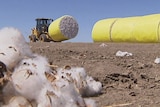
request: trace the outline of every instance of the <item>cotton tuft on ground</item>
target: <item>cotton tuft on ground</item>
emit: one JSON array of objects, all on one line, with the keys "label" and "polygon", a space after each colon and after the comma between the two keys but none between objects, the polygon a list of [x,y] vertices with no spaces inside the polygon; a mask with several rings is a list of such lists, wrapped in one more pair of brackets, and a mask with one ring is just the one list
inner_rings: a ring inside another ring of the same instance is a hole
[{"label": "cotton tuft on ground", "polygon": [[0,43],[0,68],[1,66],[0,73],[0,106],[3,107],[60,107],[96,107],[96,104],[94,100],[90,98],[85,98],[87,97],[96,96],[101,93],[102,87],[101,82],[94,80],[91,76],[87,75],[85,69],[82,67],[73,67],[69,65],[65,65],[64,67],[58,67],[60,66],[50,64],[50,63],[46,57],[39,54],[33,53],[30,48],[29,44],[27,44],[23,36],[19,30],[14,28],[4,28],[0,30],[0,38],[1,42]]}]

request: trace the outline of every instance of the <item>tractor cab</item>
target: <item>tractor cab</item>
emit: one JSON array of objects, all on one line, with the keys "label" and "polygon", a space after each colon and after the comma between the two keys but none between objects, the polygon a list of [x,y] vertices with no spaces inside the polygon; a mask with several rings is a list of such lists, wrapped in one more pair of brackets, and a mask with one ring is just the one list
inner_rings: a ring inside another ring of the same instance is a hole
[{"label": "tractor cab", "polygon": [[53,19],[41,18],[37,18],[36,20],[37,24],[36,25],[36,29],[39,33],[40,34],[48,32],[48,28],[49,26],[53,21]]}]

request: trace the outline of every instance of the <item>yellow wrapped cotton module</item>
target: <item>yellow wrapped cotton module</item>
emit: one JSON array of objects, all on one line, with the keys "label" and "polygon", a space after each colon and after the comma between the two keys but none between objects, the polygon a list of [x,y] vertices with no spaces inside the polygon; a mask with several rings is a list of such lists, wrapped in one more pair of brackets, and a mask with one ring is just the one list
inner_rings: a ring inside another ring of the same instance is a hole
[{"label": "yellow wrapped cotton module", "polygon": [[110,19],[104,20],[106,19],[98,21],[94,26],[92,32],[92,39],[97,42],[101,42],[110,41],[110,39],[111,39],[109,35],[110,35],[110,31],[113,25],[117,19],[116,18]]},{"label": "yellow wrapped cotton module", "polygon": [[160,42],[160,14],[152,14],[154,15],[139,16],[135,17],[119,18],[114,18],[104,19],[97,22],[95,24],[92,30],[92,38],[94,42],[136,42],[151,43],[156,42],[154,43]]},{"label": "yellow wrapped cotton module", "polygon": [[55,41],[62,41],[70,39],[75,37],[78,33],[78,29],[79,29],[77,21],[71,16],[67,15],[66,15],[64,16],[63,16],[57,19],[51,23],[48,29],[48,32],[51,38]]}]

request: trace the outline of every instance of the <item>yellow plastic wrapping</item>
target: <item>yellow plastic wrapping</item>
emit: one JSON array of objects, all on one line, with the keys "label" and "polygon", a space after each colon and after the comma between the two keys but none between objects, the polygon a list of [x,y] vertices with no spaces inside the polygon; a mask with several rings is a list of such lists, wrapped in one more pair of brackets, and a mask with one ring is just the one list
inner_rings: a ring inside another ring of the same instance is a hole
[{"label": "yellow plastic wrapping", "polygon": [[48,29],[48,32],[50,36],[54,41],[58,41],[67,40],[67,39],[61,32],[60,27],[60,23],[64,16],[61,17],[57,19],[51,23]]},{"label": "yellow plastic wrapping", "polygon": [[[106,19],[98,21],[94,27],[93,26],[92,35],[93,40],[97,42],[101,42],[110,41],[110,39],[111,39],[109,35],[110,35],[110,29],[116,21],[118,19],[115,18],[111,18],[113,19],[104,20]],[[107,35],[109,36],[106,36]]]},{"label": "yellow plastic wrapping", "polygon": [[155,15],[140,16],[136,17],[118,18],[115,21],[115,18],[106,19],[96,22],[92,30],[92,38],[94,42],[153,42],[151,43],[156,42],[154,43],[160,42],[159,38],[160,36],[160,27],[159,29],[160,21],[160,14],[153,14]]}]

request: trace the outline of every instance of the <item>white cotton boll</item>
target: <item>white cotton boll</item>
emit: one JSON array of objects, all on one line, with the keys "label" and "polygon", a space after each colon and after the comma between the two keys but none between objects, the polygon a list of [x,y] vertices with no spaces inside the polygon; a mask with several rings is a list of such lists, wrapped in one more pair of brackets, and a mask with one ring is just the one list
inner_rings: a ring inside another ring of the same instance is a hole
[{"label": "white cotton boll", "polygon": [[65,102],[66,102],[65,107],[80,107],[78,106],[83,107],[85,107],[85,103],[83,98],[81,96],[77,91],[74,84],[70,84],[67,86],[62,87],[60,91],[63,93],[61,94],[60,98],[63,98]]},{"label": "white cotton boll", "polygon": [[84,88],[83,95],[87,96],[91,96],[89,97],[94,96],[95,96],[101,93],[102,89],[102,85],[101,82],[96,81],[92,78],[93,77],[87,76],[86,80],[87,84],[87,88],[85,90]]},{"label": "white cotton boll", "polygon": [[37,104],[37,107],[52,107],[52,102],[53,98],[50,98],[53,96],[49,96],[47,93],[48,89],[47,88],[49,87],[44,87],[41,91],[36,100]]},{"label": "white cotton boll", "polygon": [[28,55],[29,54],[30,56],[31,52],[31,51],[28,44],[26,42],[24,37],[21,32],[17,29],[12,27],[6,27],[0,30],[0,45],[12,45],[17,48],[19,48],[17,49],[21,51],[20,52],[24,54],[24,53]]},{"label": "white cotton boll", "polygon": [[6,45],[0,45],[0,53],[1,51],[0,55],[0,59],[4,64],[5,62],[5,65],[9,68],[7,69],[11,69],[9,70],[13,69],[16,64],[21,60],[21,56],[19,55],[21,55],[18,49],[12,46]]},{"label": "white cotton boll", "polygon": [[9,104],[1,106],[4,107],[33,107],[29,101],[25,98],[21,96],[14,96],[16,97],[12,97],[9,102]]},{"label": "white cotton boll", "polygon": [[81,86],[82,81],[85,80],[85,79],[87,75],[84,68],[80,67],[73,67],[70,69],[59,68],[58,67],[57,72],[58,77],[63,78],[64,83],[68,84],[66,83],[70,82],[74,83],[73,82],[76,84],[77,88]]},{"label": "white cotton boll", "polygon": [[45,84],[45,86],[41,91],[39,95],[36,100],[38,105],[38,107],[62,107],[60,106],[64,105],[65,102],[59,98],[60,94],[61,94],[60,90],[54,90],[54,88],[50,85],[52,84]]},{"label": "white cotton boll", "polygon": [[[85,69],[80,67],[72,67],[71,69],[67,69],[59,68],[57,71],[58,75],[60,78],[59,82],[56,82],[57,86],[61,86],[59,85],[63,86],[64,84],[67,85],[71,82],[75,84],[75,86],[77,89],[77,90],[81,95],[86,97],[93,96],[100,94],[100,93],[102,89],[102,85],[101,83],[96,81],[91,77],[87,75]],[[67,75],[68,73],[69,75],[69,76]],[[63,80],[62,78],[63,76]],[[61,82],[62,81],[64,82]]]},{"label": "white cotton boll", "polygon": [[[55,86],[52,84],[53,85],[49,84],[45,84],[45,87],[42,89],[40,94],[37,100],[38,106],[39,107],[78,107],[77,105],[77,101],[78,103],[80,99],[81,97],[82,100],[81,96],[78,94],[74,87],[74,85],[69,85],[61,87],[56,86],[56,89]],[[80,97],[79,99],[78,97],[79,97]]]},{"label": "white cotton boll", "polygon": [[39,55],[37,55],[35,54],[33,59],[31,59],[31,62],[33,63],[29,63],[33,66],[32,67],[35,71],[35,73],[36,71],[42,80],[42,81],[46,82],[44,81],[47,81],[45,74],[44,76],[45,72],[51,72],[51,68],[47,65],[49,65],[47,58],[43,56]]},{"label": "white cotton boll", "polygon": [[[56,78],[54,82],[51,82],[52,87],[51,89],[55,94],[58,98],[59,100],[54,103],[57,99],[55,96],[55,99],[53,95],[52,100],[52,104],[53,102],[55,106],[56,104],[56,107],[77,107],[77,101],[78,103],[80,99],[82,99],[80,94],[78,93],[77,89],[74,84],[71,78],[66,77],[63,75],[61,74],[70,73],[66,71],[66,72],[58,75],[54,75]],[[47,89],[49,89],[48,87]]]},{"label": "white cotton boll", "polygon": [[43,85],[41,80],[36,73],[35,73],[30,70],[26,69],[23,69],[19,70],[14,71],[13,75],[12,73],[12,80],[14,87],[19,94],[25,97],[30,100],[32,100],[36,99],[39,94],[41,89],[42,89]]},{"label": "white cotton boll", "polygon": [[24,37],[21,32],[17,29],[12,27],[7,27],[0,30],[0,45],[12,45],[17,48],[19,49],[22,54],[30,55],[31,53],[31,51],[28,44],[26,42]]},{"label": "white cotton boll", "polygon": [[[71,83],[69,82],[73,83],[73,79],[72,76],[68,76],[73,74],[72,73],[70,70],[62,69],[64,68],[59,68],[55,71],[57,71],[56,77],[57,77],[55,82],[56,86],[60,88],[64,86],[67,86]],[[68,74],[68,75],[67,76],[67,74]]]},{"label": "white cotton boll", "polygon": [[[60,77],[63,76],[67,77],[67,74],[71,74],[71,77],[77,80],[81,79],[86,78],[87,75],[84,68],[80,67],[73,67],[70,69],[58,68],[57,71],[57,73]],[[69,77],[68,76],[68,78],[69,78]]]},{"label": "white cotton boll", "polygon": [[45,72],[50,72],[50,68],[47,65],[48,63],[46,58],[39,55],[34,55],[34,57],[30,58],[23,59],[15,69],[12,75],[12,81],[15,88],[18,93],[23,96],[30,100],[36,100],[40,93],[41,93],[41,89],[43,89],[43,88],[48,82],[47,78],[45,76]]},{"label": "white cotton boll", "polygon": [[16,29],[11,27],[12,28],[4,28],[0,30],[0,60],[4,62],[7,66],[9,69],[13,69],[13,68],[20,60],[22,58],[26,56],[31,56],[32,54],[32,53],[29,46],[26,42],[25,39],[19,30]]},{"label": "white cotton boll", "polygon": [[86,107],[97,107],[96,102],[94,100],[90,99],[84,99],[85,103],[86,103]]},{"label": "white cotton boll", "polygon": [[[76,80],[78,81],[78,86],[81,86],[79,87],[78,87],[80,92],[82,96],[90,96],[88,97],[94,96],[100,94],[101,90],[102,90],[102,86],[101,82],[96,81],[91,77],[87,75],[85,69],[83,68],[84,69],[80,68],[75,68],[76,70],[75,69],[76,74],[78,71],[80,75],[80,78]],[[76,75],[76,79],[77,77],[79,75]]]},{"label": "white cotton boll", "polygon": [[[86,106],[84,99],[80,96],[83,94],[79,91],[82,89],[83,91],[81,92],[88,90],[86,89],[90,89],[90,87],[97,91],[97,88],[90,86],[88,86],[86,78],[88,77],[84,69],[85,68],[73,68],[69,69],[63,68],[59,68],[57,69],[57,73],[54,74],[48,65],[48,61],[45,57],[38,55],[34,54],[33,57],[23,59],[16,67],[11,77],[13,85],[16,91],[17,92],[22,96],[26,98],[31,101],[31,100],[35,100],[37,105],[39,105],[36,107],[73,107]],[[89,78],[88,81],[93,79],[94,78]],[[85,81],[85,85],[84,83],[83,81]]]},{"label": "white cotton boll", "polygon": [[40,55],[34,54],[33,57],[29,58],[26,58],[21,61],[16,69],[28,69],[32,71],[38,75],[41,79],[41,80],[45,82],[46,80],[47,82],[47,80],[44,74],[46,73],[44,72],[50,72],[51,70],[49,66],[47,65],[49,65],[48,62],[47,58]]},{"label": "white cotton boll", "polygon": [[1,40],[0,38],[0,44],[15,44],[20,43],[20,44],[25,42],[25,40],[21,33],[18,29],[11,27],[4,27],[6,28],[2,28],[0,31],[0,36]]},{"label": "white cotton boll", "polygon": [[66,86],[54,88],[54,85],[49,84],[45,84],[45,87],[42,89],[40,94],[37,100],[38,106],[39,107],[85,107],[85,104],[84,100],[78,92],[77,92],[75,87],[74,84],[69,84]]},{"label": "white cotton boll", "polygon": [[73,67],[72,69],[71,67],[71,72],[75,72],[73,73],[74,77],[78,80],[81,79],[85,79],[87,75],[85,69],[81,67]]},{"label": "white cotton boll", "polygon": [[[60,78],[56,80],[54,84],[55,84],[56,87],[53,88],[60,88],[66,86],[70,85],[69,84],[69,81],[64,78],[60,77],[57,78]],[[52,82],[52,84],[53,84],[53,83]]]}]

